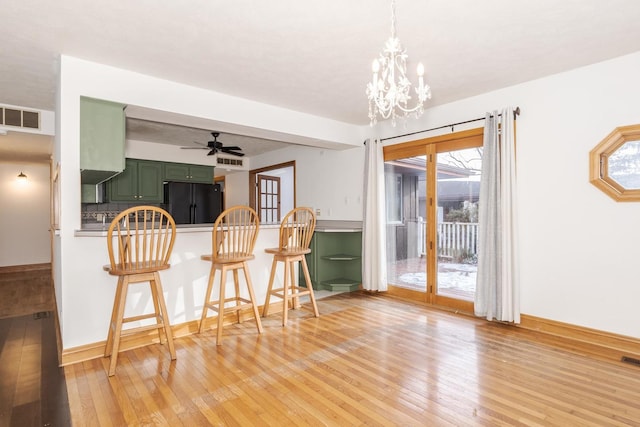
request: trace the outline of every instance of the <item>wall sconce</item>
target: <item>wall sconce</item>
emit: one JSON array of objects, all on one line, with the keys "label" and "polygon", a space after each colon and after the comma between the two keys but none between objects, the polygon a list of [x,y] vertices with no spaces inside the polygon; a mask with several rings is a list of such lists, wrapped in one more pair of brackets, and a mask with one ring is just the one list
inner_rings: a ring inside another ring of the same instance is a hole
[{"label": "wall sconce", "polygon": [[18,180],[18,182],[25,183],[27,182],[27,175],[26,175],[21,171],[19,175],[17,176]]}]

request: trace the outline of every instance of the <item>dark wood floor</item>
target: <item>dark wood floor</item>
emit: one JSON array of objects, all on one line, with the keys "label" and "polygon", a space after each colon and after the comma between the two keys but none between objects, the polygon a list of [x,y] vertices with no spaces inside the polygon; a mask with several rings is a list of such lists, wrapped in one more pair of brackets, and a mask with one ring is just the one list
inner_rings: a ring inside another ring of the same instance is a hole
[{"label": "dark wood floor", "polygon": [[71,426],[64,370],[58,366],[58,357],[52,286],[50,278],[50,270],[38,270],[22,272],[0,273],[0,345],[0,427],[27,426]]}]

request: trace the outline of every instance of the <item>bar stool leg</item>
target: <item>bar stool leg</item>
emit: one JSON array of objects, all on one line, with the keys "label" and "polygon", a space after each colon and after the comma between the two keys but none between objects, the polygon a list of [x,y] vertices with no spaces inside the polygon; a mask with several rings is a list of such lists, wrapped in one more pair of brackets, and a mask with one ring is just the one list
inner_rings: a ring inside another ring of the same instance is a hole
[{"label": "bar stool leg", "polygon": [[198,333],[202,333],[204,329],[206,319],[209,308],[209,304],[211,300],[211,296],[216,269],[212,266],[210,270],[207,289],[206,292],[202,312]]},{"label": "bar stool leg", "polygon": [[119,276],[116,288],[116,292],[113,305],[111,319],[109,325],[107,340],[105,348],[105,352],[104,357],[109,357],[112,353],[114,330],[118,312],[119,303],[122,287],[124,276]]},{"label": "bar stool leg", "polygon": [[282,326],[286,326],[288,320],[288,316],[289,302],[291,299],[289,281],[290,277],[289,270],[290,267],[288,262],[285,260],[283,260],[285,272],[284,270],[283,284],[284,288],[283,289],[283,313]]},{"label": "bar stool leg", "polygon": [[267,317],[268,315],[270,299],[271,294],[274,282],[276,269],[277,265],[277,261],[275,257],[274,256],[272,263],[271,271],[270,276],[268,288],[267,290],[265,303],[263,308],[263,312],[262,316]]},{"label": "bar stool leg", "polygon": [[113,338],[112,348],[108,376],[112,376],[115,375],[116,366],[120,344],[122,325],[123,324],[124,312],[129,284],[129,277],[124,276],[120,285],[122,286],[117,303],[116,317]]},{"label": "bar stool leg", "polygon": [[257,328],[259,333],[263,333],[263,329],[254,292],[247,264],[245,260],[243,263],[243,270],[251,303],[252,303],[252,308],[253,312],[256,322]]},{"label": "bar stool leg", "polygon": [[[163,316],[158,303],[159,299],[156,283],[160,280],[158,275],[154,273],[154,279],[149,281],[150,288],[155,312],[156,324],[164,326]],[[163,328],[158,328],[159,342],[162,346],[164,344],[166,335],[167,334],[163,335]]]},{"label": "bar stool leg", "polygon": [[217,333],[216,340],[216,345],[221,345],[222,343],[223,324],[224,320],[225,290],[227,270],[227,266],[225,264],[221,270],[220,285],[220,289],[218,307]]},{"label": "bar stool leg", "polygon": [[[236,307],[241,305],[240,295],[239,284],[239,280],[238,269],[234,267],[233,272],[234,283],[235,297],[235,303]],[[240,310],[236,310],[237,314],[237,319],[238,323],[242,323],[242,319]]]},{"label": "bar stool leg", "polygon": [[171,357],[171,360],[175,360],[177,358],[172,334],[171,327],[168,320],[167,311],[163,291],[158,272],[154,272],[155,279],[154,284],[156,291],[157,302],[156,303],[159,307],[161,311],[162,326],[167,340]]},{"label": "bar stool leg", "polygon": [[299,292],[297,288],[298,284],[295,279],[295,271],[296,259],[291,259],[287,258],[286,262],[289,264],[290,280],[291,287],[293,299],[293,309],[300,309],[300,301],[299,296],[296,296]]},{"label": "bar stool leg", "polygon": [[310,298],[312,305],[315,318],[316,317],[320,317],[319,313],[315,298],[313,289],[308,268],[304,254],[301,261],[303,272],[308,289]]}]

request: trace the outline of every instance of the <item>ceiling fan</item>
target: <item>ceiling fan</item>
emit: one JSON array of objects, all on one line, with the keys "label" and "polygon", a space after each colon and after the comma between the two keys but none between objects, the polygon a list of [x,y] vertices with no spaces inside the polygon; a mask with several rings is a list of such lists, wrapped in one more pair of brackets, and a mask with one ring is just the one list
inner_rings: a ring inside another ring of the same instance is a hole
[{"label": "ceiling fan", "polygon": [[217,140],[220,134],[219,132],[211,132],[213,140],[207,142],[206,146],[203,144],[195,141],[193,142],[201,146],[197,147],[180,147],[183,149],[205,149],[210,150],[208,156],[217,154],[219,152],[241,157],[245,154],[241,152],[242,148],[238,146],[226,146],[221,142]]}]

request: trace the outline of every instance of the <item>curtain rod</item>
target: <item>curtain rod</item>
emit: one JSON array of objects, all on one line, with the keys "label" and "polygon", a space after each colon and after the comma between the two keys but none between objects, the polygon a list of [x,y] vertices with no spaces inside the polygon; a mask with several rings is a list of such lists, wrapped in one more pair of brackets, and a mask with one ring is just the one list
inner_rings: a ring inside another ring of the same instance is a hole
[{"label": "curtain rod", "polygon": [[[460,125],[474,122],[482,120],[485,120],[485,117],[478,118],[469,120],[436,127],[430,129],[413,132],[401,135],[394,136],[381,139],[382,142],[388,140],[402,137],[409,136],[421,133],[447,128],[452,128],[453,133],[453,127]],[[520,107],[516,107],[513,112],[514,120],[516,120],[516,118],[520,113]],[[497,116],[502,116],[502,113]]]}]

